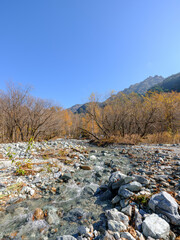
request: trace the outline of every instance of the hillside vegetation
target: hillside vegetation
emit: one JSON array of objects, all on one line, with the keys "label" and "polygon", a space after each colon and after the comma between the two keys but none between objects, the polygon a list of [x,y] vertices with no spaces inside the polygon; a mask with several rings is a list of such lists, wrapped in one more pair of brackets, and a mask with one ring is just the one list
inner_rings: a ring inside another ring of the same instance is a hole
[{"label": "hillside vegetation", "polygon": [[[147,78],[143,81],[130,86],[129,88],[125,88],[122,92],[126,94],[129,94],[133,92],[141,94],[145,94],[149,88],[153,87],[153,86],[158,84],[162,82],[165,79],[161,76],[156,75],[156,76],[153,77],[151,76]],[[121,93],[120,91],[117,95]]]},{"label": "hillside vegetation", "polygon": [[150,91],[167,92],[176,91],[176,92],[180,92],[180,73],[173,75],[163,80],[161,83],[157,84],[153,87],[148,90]]},{"label": "hillside vegetation", "polygon": [[[157,84],[162,82],[165,79],[161,76],[156,75],[156,76],[153,77],[151,76],[145,79],[145,80],[138,83],[132,85],[128,88],[126,88],[122,91],[118,92],[118,93],[113,95],[105,101],[104,102],[100,102],[98,103],[100,107],[104,107],[109,101],[111,101],[117,97],[118,99],[121,95],[121,93],[128,94],[132,93],[133,92],[140,94],[145,94],[149,88],[150,88]],[[88,108],[89,103],[84,103],[86,104],[77,104],[73,106],[68,110],[70,110],[74,113],[79,113],[77,114],[86,113]]]},{"label": "hillside vegetation", "polygon": [[10,142],[27,141],[32,138],[36,140],[49,139],[60,137],[81,138],[95,139],[98,141],[106,141],[131,143],[146,142],[180,142],[179,131],[180,133],[180,93],[174,92],[154,92],[143,95],[136,93],[125,94],[121,92],[118,97],[106,102],[103,106],[98,101],[94,94],[91,95],[89,103],[85,105],[86,111],[78,114],[74,114],[69,110],[65,110],[58,106],[54,106],[51,102],[35,98],[30,95],[30,90],[26,88],[21,88],[17,86],[9,85],[6,91],[1,91],[0,98],[0,142]]}]

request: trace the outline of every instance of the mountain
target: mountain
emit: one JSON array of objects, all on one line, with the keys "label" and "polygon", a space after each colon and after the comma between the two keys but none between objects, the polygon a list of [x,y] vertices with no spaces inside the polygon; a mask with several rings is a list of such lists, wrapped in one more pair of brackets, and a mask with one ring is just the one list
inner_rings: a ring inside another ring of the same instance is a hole
[{"label": "mountain", "polygon": [[164,79],[161,83],[157,84],[148,90],[151,91],[166,92],[177,91],[175,92],[180,92],[180,73],[178,73],[173,75],[172,75]]},{"label": "mountain", "polygon": [[78,109],[83,105],[85,104],[77,104],[68,109],[70,110],[74,113],[77,112]]},{"label": "mountain", "polygon": [[[149,77],[143,81],[130,86],[129,88],[125,88],[124,90],[119,92],[115,95],[114,95],[106,100],[106,101],[102,103],[98,103],[100,107],[101,107],[105,106],[108,101],[110,101],[115,98],[121,95],[122,92],[126,94],[131,94],[129,93],[135,92],[140,94],[144,94],[147,90],[157,84],[161,83],[164,79],[162,76],[159,76],[157,75],[153,77],[151,76]],[[77,104],[73,106],[70,108],[68,109],[70,110],[74,113],[85,113],[87,111],[88,103],[84,103],[86,104]]]},{"label": "mountain", "polygon": [[[143,81],[142,82],[131,85],[129,88],[125,88],[122,92],[126,94],[129,94],[133,92],[141,94],[143,94],[150,88],[157,84],[161,83],[164,79],[162,76],[155,75],[154,77],[150,76]],[[120,91],[117,95],[121,93]]]}]

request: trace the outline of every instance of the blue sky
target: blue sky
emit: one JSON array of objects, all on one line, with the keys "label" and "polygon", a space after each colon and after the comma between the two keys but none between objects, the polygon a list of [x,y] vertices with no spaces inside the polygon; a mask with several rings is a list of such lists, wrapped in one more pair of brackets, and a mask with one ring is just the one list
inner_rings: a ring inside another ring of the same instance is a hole
[{"label": "blue sky", "polygon": [[38,97],[52,100],[66,108],[78,103],[83,103],[87,101],[89,96],[92,92],[96,92],[102,95],[107,94],[112,90],[119,91],[130,85],[141,81],[149,76],[160,75],[166,77],[180,71],[180,0],[80,0],[0,0],[0,89],[5,89],[6,82],[10,80],[15,82],[33,86],[32,94]]}]

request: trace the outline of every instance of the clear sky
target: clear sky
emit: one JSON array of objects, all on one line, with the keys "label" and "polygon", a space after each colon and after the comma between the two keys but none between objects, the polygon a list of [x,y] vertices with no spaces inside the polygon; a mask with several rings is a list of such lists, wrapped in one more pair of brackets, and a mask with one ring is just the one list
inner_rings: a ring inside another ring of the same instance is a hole
[{"label": "clear sky", "polygon": [[66,108],[78,103],[85,103],[92,92],[97,92],[101,94],[107,94],[112,90],[119,91],[130,85],[141,81],[149,76],[160,75],[165,77],[180,72],[180,0],[0,0],[0,89],[4,89],[7,81],[11,80],[15,82],[34,86],[32,94],[38,97],[53,100]]}]

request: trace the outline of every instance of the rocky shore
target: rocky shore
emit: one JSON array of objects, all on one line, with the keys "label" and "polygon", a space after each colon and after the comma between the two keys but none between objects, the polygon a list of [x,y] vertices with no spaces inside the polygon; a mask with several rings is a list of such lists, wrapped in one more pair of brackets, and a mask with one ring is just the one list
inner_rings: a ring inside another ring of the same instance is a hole
[{"label": "rocky shore", "polygon": [[[112,240],[126,239],[130,240],[139,239],[180,239],[180,145],[148,145],[126,146],[112,146],[104,148],[100,148],[89,145],[87,141],[58,139],[58,140],[39,143],[35,143],[29,151],[27,143],[0,144],[0,239],[22,239],[85,240],[97,239]],[[23,165],[23,172],[17,171],[18,164]]]}]

